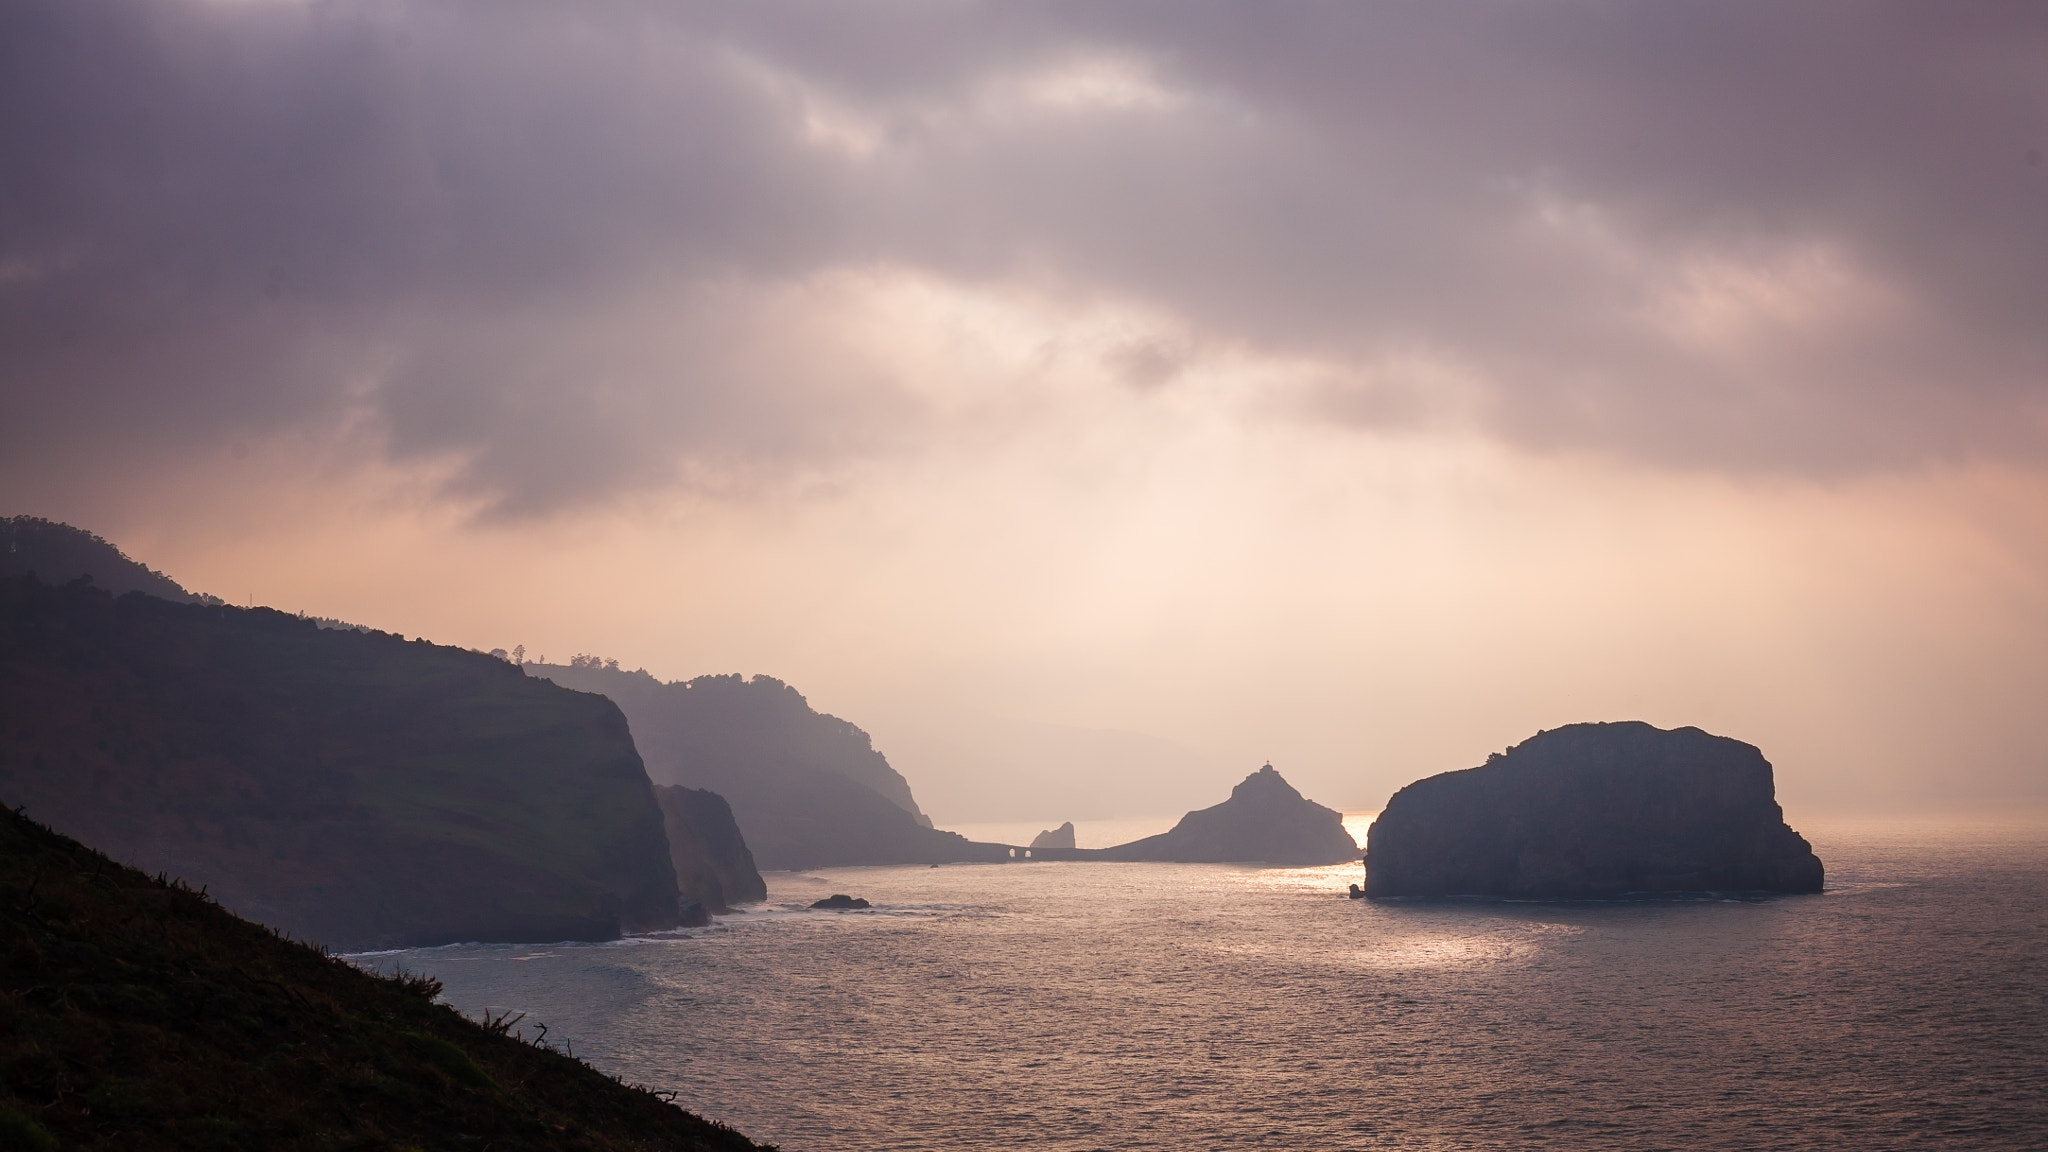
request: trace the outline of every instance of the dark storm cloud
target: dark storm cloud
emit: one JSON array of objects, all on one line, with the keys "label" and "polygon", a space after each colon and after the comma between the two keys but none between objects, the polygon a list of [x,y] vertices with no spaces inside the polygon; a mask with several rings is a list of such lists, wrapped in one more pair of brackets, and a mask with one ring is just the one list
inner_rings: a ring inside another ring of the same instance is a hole
[{"label": "dark storm cloud", "polygon": [[[15,467],[186,450],[321,421],[364,420],[397,459],[457,458],[456,485],[520,511],[726,470],[787,468],[916,436],[916,413],[881,380],[854,402],[832,367],[785,354],[805,333],[762,330],[703,303],[715,285],[774,285],[835,268],[881,263],[988,286],[1015,280],[1141,300],[1184,318],[1200,338],[1338,366],[1288,408],[1337,423],[1416,419],[1437,404],[1429,385],[1385,366],[1409,358],[1451,365],[1474,383],[1455,413],[1503,437],[1714,467],[1834,470],[1975,455],[2037,457],[2043,440],[2048,183],[2048,16],[2027,5],[1194,4],[1037,6],[58,2],[0,6],[0,446]],[[1168,387],[1193,352],[1176,347],[1171,371],[1133,360],[1148,387]]]},{"label": "dark storm cloud", "polygon": [[[746,429],[698,429],[695,413],[733,407],[715,395],[726,382],[688,373],[619,380],[619,365],[574,359],[585,311],[645,276],[774,275],[811,266],[827,247],[834,209],[756,104],[722,86],[704,45],[672,24],[619,7],[582,14],[507,6],[66,3],[8,5],[0,35],[0,144],[7,158],[0,197],[0,326],[9,374],[7,436],[18,460],[47,448],[109,442],[194,442],[369,412],[399,454],[478,453],[476,486],[513,492],[550,473],[565,497],[643,480],[650,435],[680,444]],[[624,387],[675,394],[670,400],[617,404],[608,425],[601,396]]]}]

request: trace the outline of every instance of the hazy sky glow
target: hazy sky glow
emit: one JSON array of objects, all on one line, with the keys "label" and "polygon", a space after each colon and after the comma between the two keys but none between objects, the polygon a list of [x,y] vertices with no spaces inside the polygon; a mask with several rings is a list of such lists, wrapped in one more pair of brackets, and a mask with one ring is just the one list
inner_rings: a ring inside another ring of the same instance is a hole
[{"label": "hazy sky glow", "polygon": [[1574,719],[1691,723],[1761,745],[1793,810],[2048,805],[2048,9],[2011,4],[1122,4],[242,3],[19,0],[0,9],[0,507],[87,525],[192,587],[474,646],[607,654],[665,676],[767,671],[872,732],[940,822],[1091,818],[1204,804],[1266,757],[1317,800],[1368,809],[1401,784]]}]

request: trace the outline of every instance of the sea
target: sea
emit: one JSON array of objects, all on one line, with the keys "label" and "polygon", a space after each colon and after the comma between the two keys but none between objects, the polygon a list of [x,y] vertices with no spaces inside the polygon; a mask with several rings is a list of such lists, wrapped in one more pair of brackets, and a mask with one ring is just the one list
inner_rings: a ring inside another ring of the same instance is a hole
[{"label": "sea", "polygon": [[[1842,822],[1801,827],[1829,868],[1825,894],[1767,899],[1709,897],[1608,902],[1376,902],[1346,897],[1361,869],[1064,862],[838,869],[768,874],[769,900],[698,930],[598,944],[464,945],[357,956],[365,966],[435,975],[458,1011],[518,1019],[513,1030],[790,1152],[1017,1149],[1738,1149],[2048,1149],[2048,823],[2011,821]],[[840,892],[870,900],[867,911],[810,911],[810,902]]]}]

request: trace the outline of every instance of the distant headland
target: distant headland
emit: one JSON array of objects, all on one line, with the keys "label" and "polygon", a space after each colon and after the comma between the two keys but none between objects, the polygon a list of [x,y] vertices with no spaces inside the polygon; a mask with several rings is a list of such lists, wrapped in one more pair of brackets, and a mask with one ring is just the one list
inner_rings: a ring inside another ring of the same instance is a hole
[{"label": "distant headland", "polygon": [[768,676],[711,675],[665,683],[644,671],[628,671],[588,658],[567,665],[523,664],[526,675],[581,692],[604,695],[624,712],[649,777],[657,784],[711,791],[724,798],[751,854],[750,867],[779,870],[848,866],[1002,861],[1011,858],[1012,846],[972,842],[956,833],[935,829],[914,799],[907,782],[874,747],[868,733],[843,719],[815,711],[794,687]]},{"label": "distant headland", "polygon": [[1252,862],[1283,866],[1312,866],[1358,860],[1360,850],[1343,827],[1341,814],[1303,797],[1268,763],[1235,786],[1228,800],[1208,808],[1189,812],[1168,832],[1109,848],[1074,849],[1072,824],[1040,834],[1030,847],[1033,859],[1139,862]]}]

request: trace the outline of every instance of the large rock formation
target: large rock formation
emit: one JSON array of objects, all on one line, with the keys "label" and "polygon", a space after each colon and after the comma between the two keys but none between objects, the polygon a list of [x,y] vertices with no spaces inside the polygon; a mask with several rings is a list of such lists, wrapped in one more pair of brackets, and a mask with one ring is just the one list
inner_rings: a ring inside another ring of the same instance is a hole
[{"label": "large rock formation", "polygon": [[605,695],[623,708],[650,776],[658,783],[712,790],[726,798],[759,868],[800,869],[836,866],[997,861],[1009,858],[1009,846],[974,843],[955,833],[934,830],[913,799],[908,786],[859,727],[813,710],[794,688],[770,677],[708,676],[665,684],[643,671],[624,671],[587,660],[569,666],[528,664],[525,671],[564,686]]},{"label": "large rock formation", "polygon": [[1070,820],[1062,824],[1056,829],[1042,831],[1034,837],[1029,846],[1033,851],[1054,850],[1063,850],[1070,851],[1076,849],[1076,829]]},{"label": "large rock formation", "polygon": [[714,792],[671,786],[655,786],[655,793],[662,811],[678,886],[684,902],[681,913],[684,924],[694,926],[706,923],[710,914],[731,912],[730,904],[765,901],[766,887],[726,800]]},{"label": "large rock formation", "polygon": [[1409,785],[1395,794],[1368,832],[1366,893],[1376,897],[1490,896],[1520,898],[1598,898],[1634,893],[1692,891],[1819,892],[1824,868],[1805,840],[1787,826],[1775,798],[1772,768],[1756,747],[1689,727],[1666,732],[1641,722],[1574,725],[1539,734],[1476,768],[1439,775]]},{"label": "large rock formation", "polygon": [[170,602],[138,593],[115,598],[82,583],[52,588],[28,577],[0,579],[0,800],[146,871],[181,876],[239,913],[338,948],[359,949],[480,940],[592,939],[676,925],[679,895],[661,814],[623,716],[609,701],[534,680],[494,658],[381,633],[327,630],[277,611]]},{"label": "large rock formation", "polygon": [[1218,862],[1256,862],[1292,866],[1323,865],[1358,859],[1358,847],[1343,827],[1340,813],[1305,799],[1269,763],[1235,786],[1229,800],[1210,808],[1189,812],[1168,832],[1111,848],[1075,853],[1078,858],[1129,861]]}]

